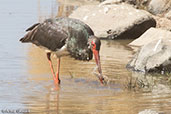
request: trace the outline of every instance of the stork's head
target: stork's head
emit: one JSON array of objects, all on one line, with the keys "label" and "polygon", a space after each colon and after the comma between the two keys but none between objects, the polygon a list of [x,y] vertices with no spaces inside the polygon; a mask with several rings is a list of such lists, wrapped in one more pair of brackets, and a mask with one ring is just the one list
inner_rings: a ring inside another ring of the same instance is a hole
[{"label": "stork's head", "polygon": [[101,83],[104,83],[104,79],[102,75],[101,65],[100,60],[100,54],[99,54],[101,43],[100,39],[94,36],[90,36],[88,41],[89,47],[92,51],[94,55],[97,67],[98,67],[98,71],[100,74],[99,79]]}]

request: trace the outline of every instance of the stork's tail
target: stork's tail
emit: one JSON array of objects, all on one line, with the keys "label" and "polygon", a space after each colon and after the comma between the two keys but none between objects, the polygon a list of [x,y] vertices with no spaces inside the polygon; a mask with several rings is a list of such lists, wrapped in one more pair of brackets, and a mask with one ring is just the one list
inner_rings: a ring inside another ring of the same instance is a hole
[{"label": "stork's tail", "polygon": [[28,42],[25,37],[21,38],[19,41],[23,42],[21,43]]},{"label": "stork's tail", "polygon": [[30,42],[31,42],[34,37],[34,36],[37,31],[37,26],[41,23],[37,23],[33,25],[26,30],[28,32],[24,37],[19,40],[20,41],[23,43]]}]

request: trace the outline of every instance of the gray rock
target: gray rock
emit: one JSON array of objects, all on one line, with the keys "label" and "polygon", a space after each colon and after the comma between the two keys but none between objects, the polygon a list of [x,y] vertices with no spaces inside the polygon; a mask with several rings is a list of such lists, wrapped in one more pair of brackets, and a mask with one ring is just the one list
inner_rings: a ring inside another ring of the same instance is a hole
[{"label": "gray rock", "polygon": [[133,59],[127,64],[127,68],[129,69],[133,69],[133,70],[147,73],[152,72],[159,73],[163,73],[161,74],[168,72],[170,73],[171,71],[171,40],[167,39],[159,39],[161,40],[156,40],[149,43],[145,45],[138,51]]},{"label": "gray rock", "polygon": [[109,5],[121,3],[124,1],[122,0],[107,0],[99,4],[100,6],[105,5]]},{"label": "gray rock", "polygon": [[165,12],[169,10],[170,8],[171,10],[171,1],[169,0],[151,0],[148,7],[148,11],[154,14],[160,14]]},{"label": "gray rock", "polygon": [[132,5],[136,5],[138,7],[142,5],[147,5],[145,4],[149,3],[149,0],[106,0],[99,5],[108,5],[115,4],[124,3],[122,2],[127,3]]},{"label": "gray rock", "polygon": [[137,4],[137,0],[124,0],[124,2],[135,5]]},{"label": "gray rock", "polygon": [[169,19],[170,21],[171,19],[171,10],[165,14],[165,17]]},{"label": "gray rock", "polygon": [[135,47],[139,46],[142,46],[151,42],[155,40],[164,39],[171,39],[171,32],[169,31],[157,28],[150,27],[152,28],[149,29],[142,35],[137,39],[136,39],[130,43],[129,42],[129,46],[137,46]]},{"label": "gray rock", "polygon": [[125,39],[136,38],[143,34],[145,31],[151,27],[155,27],[156,26],[156,22],[151,15],[151,14],[143,10],[138,10],[134,8],[130,5],[126,4],[117,4],[119,5],[114,4],[112,5],[88,5],[82,6],[75,10],[69,17],[78,19],[84,22],[90,26],[93,30],[94,31],[96,36],[104,38],[115,39]]},{"label": "gray rock", "polygon": [[171,20],[170,20],[167,18],[165,18],[157,16],[153,16],[157,23],[156,27],[159,28],[165,29],[171,31]]}]

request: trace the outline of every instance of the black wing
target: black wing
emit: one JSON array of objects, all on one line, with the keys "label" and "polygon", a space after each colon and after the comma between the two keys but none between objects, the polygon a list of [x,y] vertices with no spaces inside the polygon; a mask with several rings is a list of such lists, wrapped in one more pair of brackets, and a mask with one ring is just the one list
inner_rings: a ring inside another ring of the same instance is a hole
[{"label": "black wing", "polygon": [[41,23],[34,24],[34,25],[27,29],[28,33],[22,38],[19,40],[22,42],[30,42],[38,46],[44,47],[52,51],[55,51],[59,49],[64,45],[65,45],[65,42],[68,36],[67,32],[60,27],[59,25],[54,22],[54,20],[50,19],[46,20],[45,22]]}]

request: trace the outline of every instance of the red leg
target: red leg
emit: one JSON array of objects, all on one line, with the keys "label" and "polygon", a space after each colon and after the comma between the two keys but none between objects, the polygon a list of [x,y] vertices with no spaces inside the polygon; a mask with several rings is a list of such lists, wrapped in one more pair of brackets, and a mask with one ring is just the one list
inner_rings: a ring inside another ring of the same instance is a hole
[{"label": "red leg", "polygon": [[50,56],[51,56],[51,53],[47,53],[47,57],[50,65],[51,71],[53,76],[54,82],[58,84],[58,83],[60,81],[56,80],[55,74],[52,63]]},{"label": "red leg", "polygon": [[59,75],[60,69],[60,58],[58,58],[57,63],[57,69],[56,76],[56,80],[58,80],[59,85],[60,83]]}]

